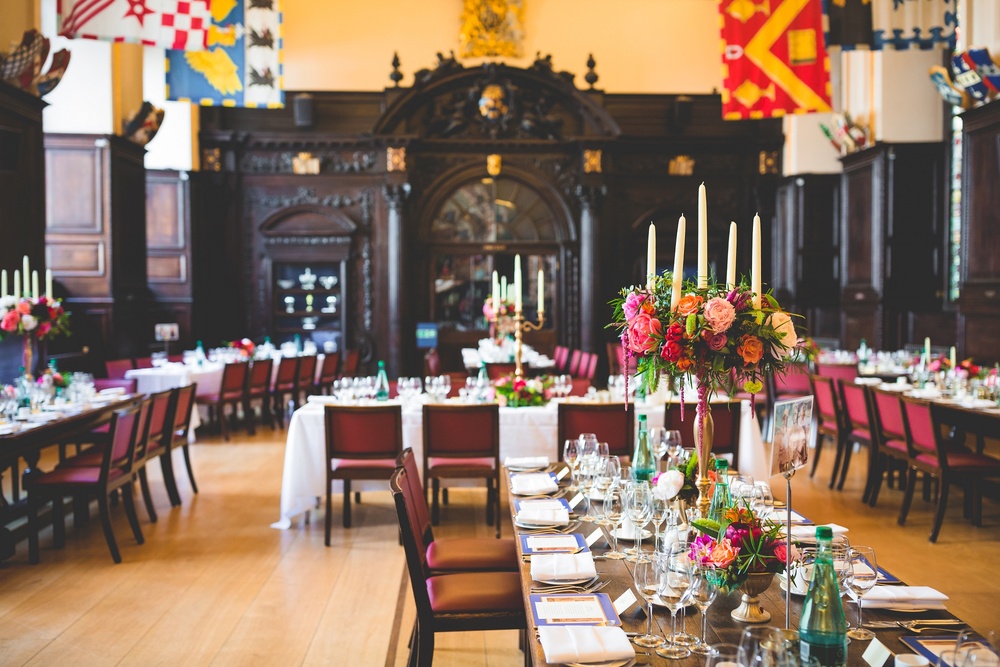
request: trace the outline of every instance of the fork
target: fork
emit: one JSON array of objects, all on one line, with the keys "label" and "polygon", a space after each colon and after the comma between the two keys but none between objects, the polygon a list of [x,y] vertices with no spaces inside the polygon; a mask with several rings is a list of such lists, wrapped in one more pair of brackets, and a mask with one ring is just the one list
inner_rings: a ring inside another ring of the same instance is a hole
[{"label": "fork", "polygon": [[605,587],[608,582],[601,582],[585,586],[574,586],[570,585],[560,586],[546,586],[538,587],[532,586],[531,593],[552,594],[567,594],[571,593],[575,594],[594,593],[599,591]]}]

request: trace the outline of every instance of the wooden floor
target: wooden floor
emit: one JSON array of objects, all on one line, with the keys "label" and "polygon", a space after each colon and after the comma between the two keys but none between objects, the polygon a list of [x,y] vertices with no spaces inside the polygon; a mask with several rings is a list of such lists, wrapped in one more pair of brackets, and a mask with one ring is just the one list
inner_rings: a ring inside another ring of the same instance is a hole
[{"label": "wooden floor", "polygon": [[[28,566],[24,542],[15,557],[0,565],[0,665],[265,665],[404,665],[414,612],[389,493],[366,493],[350,530],[339,528],[339,498],[335,500],[333,547],[324,548],[322,513],[284,532],[268,527],[278,519],[284,433],[264,431],[254,438],[239,437],[230,445],[205,437],[192,450],[200,493],[194,497],[181,472],[183,507],[171,510],[154,464],[152,482],[161,518],[156,525],[143,521],[146,545],[134,543],[120,507],[113,509],[123,564],[112,563],[96,515],[82,531],[69,530],[66,548],[53,550],[49,529],[42,534],[41,565]],[[962,518],[962,495],[956,491],[938,544],[928,543],[932,509],[917,497],[905,529],[895,525],[902,493],[885,488],[877,511],[860,504],[864,466],[857,457],[842,493],[827,490],[830,460],[828,451],[814,480],[802,475],[793,480],[794,507],[810,518],[849,526],[851,543],[873,545],[880,563],[909,582],[934,586],[950,596],[949,608],[981,631],[1000,627],[1000,578],[995,574],[1000,548],[1000,505],[986,501],[983,528],[973,529]],[[515,632],[445,634],[438,639],[435,665],[522,665]],[[491,534],[484,521],[485,490],[455,490],[436,534]]]}]

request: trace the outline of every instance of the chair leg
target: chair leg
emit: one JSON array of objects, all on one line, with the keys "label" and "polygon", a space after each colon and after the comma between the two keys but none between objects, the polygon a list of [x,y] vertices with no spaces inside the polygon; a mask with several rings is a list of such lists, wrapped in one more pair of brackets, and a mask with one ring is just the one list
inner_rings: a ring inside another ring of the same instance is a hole
[{"label": "chair leg", "polygon": [[907,476],[907,487],[905,492],[900,514],[897,520],[899,526],[905,525],[906,518],[912,502],[917,473],[916,469],[911,467],[908,471]]},{"label": "chair leg", "polygon": [[974,480],[966,480],[966,484],[963,485],[963,518],[972,520],[973,515],[973,490]]},{"label": "chair leg", "polygon": [[28,531],[28,540],[29,564],[35,564],[39,563],[39,530],[37,513],[38,509],[38,501],[29,494],[27,509]]},{"label": "chair leg", "polygon": [[814,477],[822,449],[822,445],[825,438],[824,434],[817,434],[814,456],[810,473],[810,478]]},{"label": "chair leg", "polygon": [[60,496],[55,496],[52,501],[52,515],[53,537],[53,543],[55,548],[63,548],[65,545],[65,524],[64,497]]},{"label": "chair leg", "polygon": [[977,479],[971,480],[971,490],[973,506],[972,517],[972,523],[974,527],[982,527],[982,485],[981,480]]},{"label": "chair leg", "polygon": [[[225,403],[220,403],[217,408],[219,420],[220,430],[223,440],[227,442],[230,441],[229,422],[226,417],[225,410]],[[235,408],[233,411],[233,418],[235,418]],[[186,454],[186,447],[185,452]]]},{"label": "chair leg", "polygon": [[361,504],[361,493],[359,492],[354,492],[354,500],[355,504]]},{"label": "chair leg", "polygon": [[928,503],[931,499],[931,481],[930,476],[925,473],[923,479],[922,488],[923,486],[922,492],[923,500]]},{"label": "chair leg", "polygon": [[248,399],[243,402],[244,418],[245,423],[248,435],[254,436],[256,432],[256,417],[250,400]]},{"label": "chair leg", "polygon": [[182,448],[183,450],[183,455],[189,479],[194,493],[198,494],[198,488],[194,478],[190,455],[188,444],[184,444]]},{"label": "chair leg", "polygon": [[488,526],[492,526],[494,521],[493,488],[493,478],[489,476],[486,480],[487,495],[486,504],[486,522]]},{"label": "chair leg", "polygon": [[[882,457],[877,457],[873,462],[876,467],[872,472],[868,502],[871,507],[875,507],[883,482],[883,470]],[[887,469],[890,480],[892,479],[892,459],[888,458],[884,467]]]},{"label": "chair leg", "polygon": [[326,502],[324,543],[326,547],[329,547],[331,543],[332,519],[332,480],[328,480],[327,485]]},{"label": "chair leg", "polygon": [[121,556],[118,549],[112,527],[108,497],[102,494],[98,498],[99,512],[105,537],[107,543],[113,559],[115,563],[121,563]]},{"label": "chair leg", "polygon": [[842,463],[842,467],[840,471],[839,481],[837,485],[837,491],[842,490],[847,474],[855,443],[850,441],[845,442],[844,457]]},{"label": "chair leg", "polygon": [[141,466],[137,474],[144,503],[150,523],[156,523],[158,519],[153,502],[148,482],[148,478],[146,473],[145,466]]},{"label": "chair leg", "polygon": [[138,544],[144,544],[144,538],[138,518],[135,505],[134,490],[132,482],[122,487],[123,503],[127,517],[135,539]]},{"label": "chair leg", "polygon": [[928,540],[933,543],[936,542],[938,537],[943,520],[947,504],[948,494],[950,483],[947,477],[942,476],[939,482],[939,492],[937,508],[935,513],[934,524]]},{"label": "chair leg", "polygon": [[432,667],[434,648],[434,632],[420,627],[418,622],[418,630],[417,649],[419,654],[418,661],[418,667]]},{"label": "chair leg", "polygon": [[440,512],[439,507],[440,485],[440,481],[436,476],[432,481],[432,497],[431,520],[433,526],[439,525],[439,516]]},{"label": "chair leg", "polygon": [[343,481],[343,506],[342,523],[344,528],[351,528],[351,482],[348,478]]},{"label": "chair leg", "polygon": [[846,437],[840,435],[836,442],[836,455],[830,482],[829,486],[830,490],[834,488],[840,468],[846,445]]},{"label": "chair leg", "polygon": [[442,504],[448,505],[450,501],[449,494],[449,490],[447,486],[443,486],[442,489]]},{"label": "chair leg", "polygon": [[176,477],[173,466],[172,452],[169,451],[159,457],[165,486],[172,506],[175,507],[182,505],[176,481]]},{"label": "chair leg", "polygon": [[89,499],[84,495],[78,494],[73,496],[73,526],[75,530],[80,530],[85,526],[89,518]]}]

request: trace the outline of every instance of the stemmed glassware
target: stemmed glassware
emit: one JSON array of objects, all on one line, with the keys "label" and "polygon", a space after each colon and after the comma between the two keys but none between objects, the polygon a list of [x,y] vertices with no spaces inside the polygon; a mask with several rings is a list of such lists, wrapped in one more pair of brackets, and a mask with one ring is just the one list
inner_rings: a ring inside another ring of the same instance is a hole
[{"label": "stemmed glassware", "polygon": [[[611,486],[616,485],[620,485],[620,461],[618,456],[608,456],[600,459],[598,466],[599,471],[596,479],[595,488],[600,494],[600,498],[594,498],[592,493],[592,499],[595,500],[603,501]],[[597,522],[601,525],[610,526],[611,522],[600,511],[601,517]]]},{"label": "stemmed glassware", "polygon": [[598,461],[588,449],[585,444],[580,456],[578,484],[579,490],[583,495],[585,502],[585,511],[580,517],[580,521],[591,522],[597,520],[590,515],[590,497],[593,490],[595,479],[598,473]]},{"label": "stemmed glassware", "polygon": [[753,494],[753,498],[751,502],[751,507],[755,513],[759,516],[762,521],[770,517],[774,506],[774,499],[769,485],[765,482],[758,482],[754,485]]},{"label": "stemmed glassware", "polygon": [[654,467],[655,473],[660,473],[660,463],[662,458],[666,452],[667,448],[665,440],[667,429],[662,427],[650,427],[648,430],[648,437],[651,450],[654,456]]},{"label": "stemmed glassware", "polygon": [[693,580],[694,565],[689,556],[689,548],[687,542],[680,542],[671,546],[668,552],[657,559],[661,574],[658,598],[671,611],[671,636],[665,646],[656,650],[657,655],[671,659],[681,659],[689,656],[692,652],[686,647],[676,643],[676,620],[677,612],[691,601]]},{"label": "stemmed glassware", "polygon": [[604,554],[605,558],[617,560],[626,558],[626,554],[618,550],[618,531],[625,516],[625,500],[626,492],[616,479],[608,488],[605,494],[603,506],[603,513],[606,520],[610,523],[613,542],[611,551]]},{"label": "stemmed glassware", "polygon": [[634,528],[635,548],[626,551],[629,555],[628,560],[638,562],[646,557],[642,549],[642,535],[645,524],[649,522],[652,509],[652,491],[647,481],[631,481],[627,486],[626,509],[627,515]]},{"label": "stemmed glassware", "polygon": [[862,597],[877,583],[878,572],[874,549],[864,546],[855,546],[850,549],[849,555],[850,567],[847,583],[850,596],[857,602],[858,610],[858,620],[857,627],[851,628],[847,633],[848,637],[858,640],[870,640],[876,636],[873,632],[863,627]]},{"label": "stemmed glassware", "polygon": [[702,617],[702,625],[701,636],[698,642],[689,647],[692,652],[703,655],[711,655],[712,648],[706,643],[707,623],[707,610],[714,602],[718,594],[718,587],[719,575],[713,568],[697,568],[692,585],[692,600],[697,607]]},{"label": "stemmed glassware", "polygon": [[666,521],[667,517],[671,510],[671,501],[667,500],[663,495],[654,489],[651,495],[650,506],[650,521],[654,527],[654,552],[659,552],[661,548],[661,539],[660,526]]},{"label": "stemmed glassware", "polygon": [[737,664],[738,654],[738,646],[733,644],[715,644],[710,647],[706,658],[705,667],[730,667]]},{"label": "stemmed glassware", "polygon": [[775,627],[767,626],[754,626],[745,628],[741,637],[737,658],[738,664],[756,667],[792,667],[793,659],[781,630]]},{"label": "stemmed glassware", "polygon": [[569,466],[571,474],[569,490],[578,490],[577,481],[577,470],[579,466],[580,440],[576,439],[566,439],[564,443],[563,454],[563,461]]},{"label": "stemmed glassware", "polygon": [[633,641],[636,645],[648,648],[654,648],[662,646],[665,642],[664,636],[653,634],[653,601],[657,599],[661,581],[663,577],[663,568],[656,558],[650,558],[637,561],[633,570],[633,574],[635,586],[647,604],[647,628],[646,633],[635,637]]},{"label": "stemmed glassware", "polygon": [[684,452],[683,442],[681,434],[679,430],[668,430],[663,439],[668,457],[667,462],[667,469],[674,467],[679,467],[687,461],[683,458]]}]

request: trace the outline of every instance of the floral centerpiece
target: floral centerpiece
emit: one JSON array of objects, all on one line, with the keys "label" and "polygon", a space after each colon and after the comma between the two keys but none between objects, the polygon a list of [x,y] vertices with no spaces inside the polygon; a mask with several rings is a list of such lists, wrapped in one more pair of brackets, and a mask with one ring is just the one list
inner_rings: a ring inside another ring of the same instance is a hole
[{"label": "floral centerpiece", "polygon": [[34,342],[47,340],[60,335],[70,335],[69,314],[64,309],[60,300],[41,295],[35,298],[6,295],[0,298],[0,340],[9,335],[22,336],[24,341],[23,362],[26,374],[31,375],[33,368]]},{"label": "floral centerpiece", "polygon": [[510,299],[498,299],[495,306],[493,296],[488,296],[485,301],[483,307],[483,314],[490,328],[491,337],[498,341],[506,337],[513,336],[515,332],[514,311],[514,302]]},{"label": "floral centerpiece", "polygon": [[253,341],[248,338],[241,338],[243,339],[234,340],[229,343],[229,347],[238,350],[240,354],[243,358],[251,358],[253,355],[256,347]]},{"label": "floral centerpiece", "polygon": [[544,405],[551,397],[552,379],[546,376],[524,379],[519,379],[512,375],[508,375],[494,382],[494,388],[496,399],[501,407],[527,407]]}]

